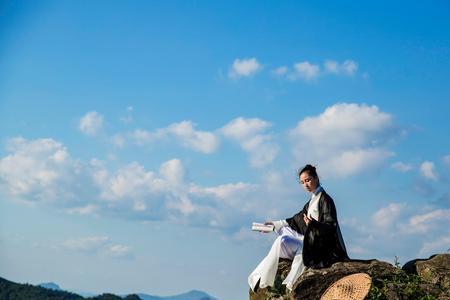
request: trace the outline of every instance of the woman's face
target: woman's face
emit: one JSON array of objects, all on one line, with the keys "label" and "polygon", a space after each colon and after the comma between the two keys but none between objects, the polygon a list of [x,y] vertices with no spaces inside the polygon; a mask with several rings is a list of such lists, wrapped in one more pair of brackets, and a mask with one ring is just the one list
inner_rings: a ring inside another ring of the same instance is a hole
[{"label": "woman's face", "polygon": [[303,172],[300,176],[300,182],[305,190],[305,191],[310,192],[311,192],[315,191],[318,186],[318,178],[310,175],[309,172]]}]

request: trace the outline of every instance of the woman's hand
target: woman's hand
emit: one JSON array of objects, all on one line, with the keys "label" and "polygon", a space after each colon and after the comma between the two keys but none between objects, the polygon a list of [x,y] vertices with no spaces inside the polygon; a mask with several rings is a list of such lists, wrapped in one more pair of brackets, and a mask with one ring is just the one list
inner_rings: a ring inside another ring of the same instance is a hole
[{"label": "woman's hand", "polygon": [[305,224],[308,226],[312,219],[310,218],[305,214],[304,213],[303,217]]},{"label": "woman's hand", "polygon": [[[271,221],[267,221],[263,224],[266,225],[272,225],[275,229],[274,223]],[[259,232],[270,233],[266,231],[265,231],[261,231]]]}]

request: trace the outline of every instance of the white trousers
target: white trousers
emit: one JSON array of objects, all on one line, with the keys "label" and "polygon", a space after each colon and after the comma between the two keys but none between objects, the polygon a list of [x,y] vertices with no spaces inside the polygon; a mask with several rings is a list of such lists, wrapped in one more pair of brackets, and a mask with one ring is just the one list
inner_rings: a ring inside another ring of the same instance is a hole
[{"label": "white trousers", "polygon": [[302,257],[303,241],[303,236],[289,227],[283,227],[277,232],[278,236],[274,242],[268,254],[260,263],[253,272],[248,276],[248,282],[253,291],[259,279],[259,287],[264,288],[268,286],[273,286],[275,279],[278,267],[279,258],[284,258],[293,260],[289,274],[287,276],[283,282],[289,290],[292,290],[293,285],[300,275],[304,272],[305,268]]}]

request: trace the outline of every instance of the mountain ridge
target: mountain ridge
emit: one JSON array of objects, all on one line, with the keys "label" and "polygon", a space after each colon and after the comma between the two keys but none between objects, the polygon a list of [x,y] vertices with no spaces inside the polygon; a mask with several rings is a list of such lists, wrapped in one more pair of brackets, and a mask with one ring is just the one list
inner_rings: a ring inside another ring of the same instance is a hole
[{"label": "mountain ridge", "polygon": [[52,282],[42,283],[38,285],[33,285],[26,283],[17,283],[4,278],[0,277],[0,299],[29,300],[27,299],[42,300],[81,300],[85,299],[98,300],[176,300],[218,300],[202,291],[194,290],[181,294],[172,296],[164,296],[164,297],[145,294],[146,293],[133,294],[122,296],[106,293],[99,295],[94,295],[90,297],[84,297],[76,293],[61,289],[56,283]]}]

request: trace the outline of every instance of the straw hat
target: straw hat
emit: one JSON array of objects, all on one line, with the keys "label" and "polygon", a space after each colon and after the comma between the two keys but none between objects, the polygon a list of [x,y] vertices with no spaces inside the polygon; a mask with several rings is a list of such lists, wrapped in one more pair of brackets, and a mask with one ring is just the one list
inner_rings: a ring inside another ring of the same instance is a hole
[{"label": "straw hat", "polygon": [[371,286],[371,278],[368,274],[364,273],[357,273],[355,274],[349,275],[342,278],[333,283],[324,293],[320,299],[323,300],[363,300],[367,295]]}]

